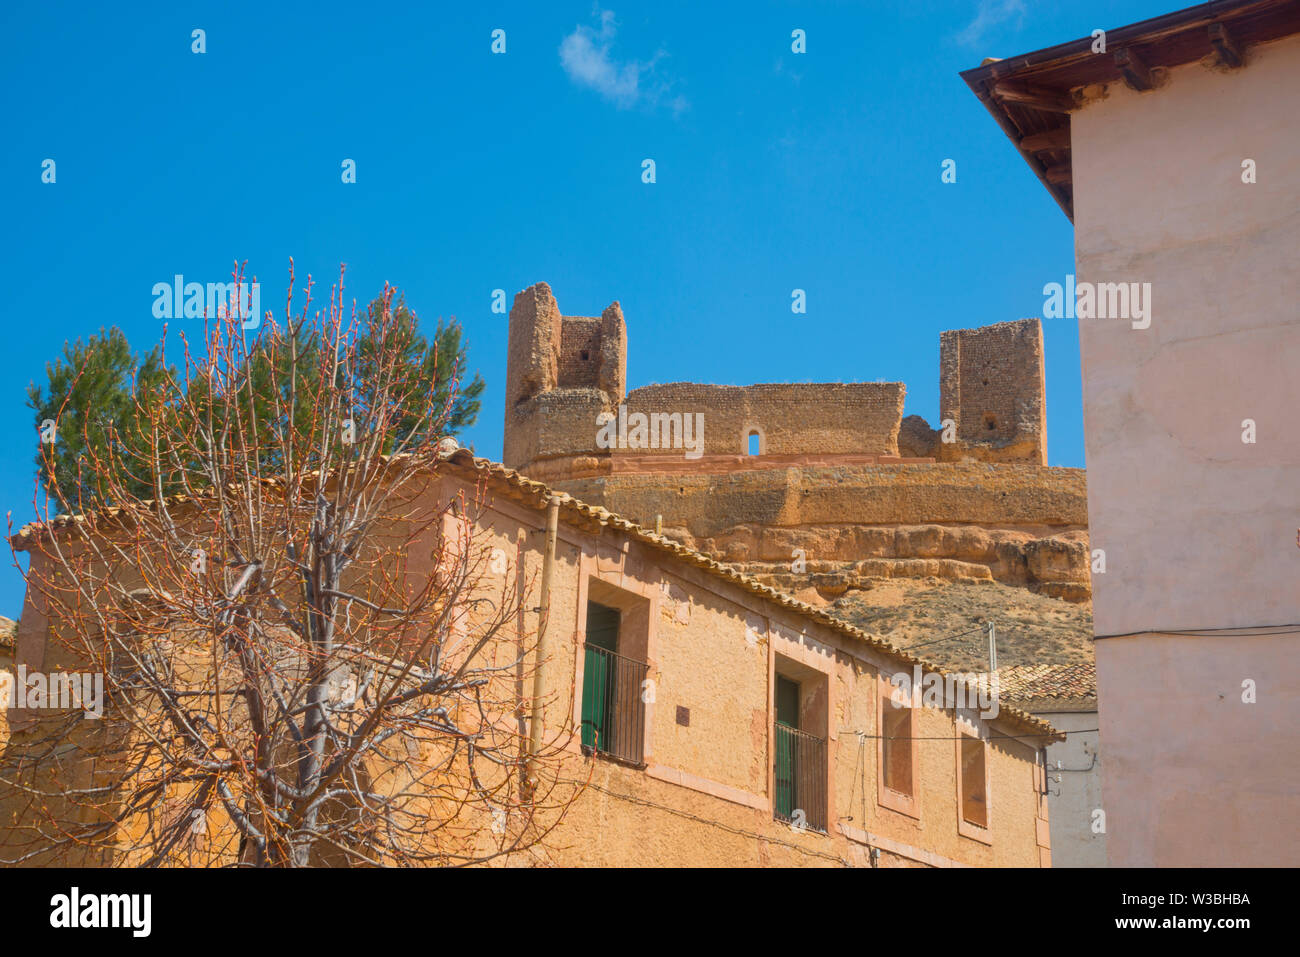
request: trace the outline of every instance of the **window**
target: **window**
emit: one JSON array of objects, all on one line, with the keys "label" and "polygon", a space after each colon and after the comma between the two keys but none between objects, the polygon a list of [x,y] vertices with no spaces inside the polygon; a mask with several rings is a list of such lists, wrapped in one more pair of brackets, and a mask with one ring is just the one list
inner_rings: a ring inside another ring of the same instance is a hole
[{"label": "window", "polygon": [[882,735],[884,755],[883,766],[885,786],[904,795],[911,795],[913,791],[911,752],[913,745],[911,738],[912,710],[908,708],[894,708],[891,704],[885,711]]},{"label": "window", "polygon": [[962,803],[962,815],[964,820],[980,827],[988,827],[987,800],[985,789],[985,747],[982,741],[967,735],[962,735],[960,741],[961,749]]},{"label": "window", "polygon": [[[585,752],[594,753],[639,766],[643,764],[643,745],[645,726],[645,713],[642,693],[648,669],[646,662],[628,654],[631,636],[628,619],[635,618],[635,612],[590,599],[587,604],[581,713],[581,744]],[[593,582],[592,592],[599,592],[598,583]],[[610,592],[618,591],[606,585]]]},{"label": "window", "polygon": [[[774,691],[775,721],[773,731],[773,762],[774,818],[801,825],[817,831],[825,831],[827,814],[827,756],[825,739],[813,733],[825,724],[825,677],[808,671],[800,680],[788,674],[777,673]],[[805,682],[809,693],[807,702],[803,697]]]},{"label": "window", "polygon": [[757,456],[761,455],[761,435],[756,431],[751,431],[748,436],[747,441],[747,454],[751,456]]},{"label": "window", "polygon": [[777,817],[790,820],[796,805],[795,796],[796,760],[791,736],[780,733],[780,729],[798,729],[799,687],[796,682],[778,675],[776,680],[775,699],[776,721],[778,730],[774,778]]},{"label": "window", "polygon": [[988,842],[988,829],[990,825],[989,806],[989,786],[987,761],[988,743],[981,738],[964,730],[958,724],[957,755],[958,799],[959,810],[958,829],[960,834]]},{"label": "window", "polygon": [[910,681],[898,688],[882,673],[879,684],[878,737],[878,802],[881,806],[916,818],[920,816],[916,794],[919,772],[918,760],[919,752],[915,742],[917,722],[916,712],[909,699]]}]

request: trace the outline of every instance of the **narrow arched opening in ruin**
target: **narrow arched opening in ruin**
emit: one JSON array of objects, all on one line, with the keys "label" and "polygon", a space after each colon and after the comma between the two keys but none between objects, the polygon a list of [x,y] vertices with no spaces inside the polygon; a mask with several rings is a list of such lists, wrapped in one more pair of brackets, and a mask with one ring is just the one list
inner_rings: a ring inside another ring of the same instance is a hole
[{"label": "narrow arched opening in ruin", "polygon": [[755,430],[751,430],[748,435],[747,442],[747,455],[753,456],[757,456],[761,455],[761,435]]},{"label": "narrow arched opening in ruin", "polygon": [[996,417],[990,413],[986,413],[983,417],[984,428],[989,431],[995,431],[997,427]]}]

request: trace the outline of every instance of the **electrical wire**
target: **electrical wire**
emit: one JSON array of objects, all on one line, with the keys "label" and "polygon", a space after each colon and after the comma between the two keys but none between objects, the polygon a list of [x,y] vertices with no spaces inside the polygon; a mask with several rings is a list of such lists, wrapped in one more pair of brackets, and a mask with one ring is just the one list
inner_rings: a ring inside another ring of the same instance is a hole
[{"label": "electrical wire", "polygon": [[1095,635],[1095,639],[1129,637],[1144,635],[1161,635],[1195,637],[1214,635],[1226,637],[1263,637],[1267,636],[1300,634],[1300,623],[1289,623],[1291,624],[1242,626],[1213,629],[1189,630],[1170,630],[1154,629],[1103,635]]},{"label": "electrical wire", "polygon": [[716,820],[699,816],[683,810],[609,789],[591,782],[582,782],[584,788],[589,788],[631,803],[659,810],[700,823],[712,826],[734,834],[790,848],[806,855],[836,862],[846,867],[852,867],[852,863],[837,855],[827,854],[807,848],[795,843],[725,824]]},{"label": "electrical wire", "polygon": [[985,626],[977,626],[977,627],[964,632],[906,646],[900,650],[909,651],[916,648],[924,647],[928,645],[945,641],[971,634],[983,631]]},{"label": "electrical wire", "polygon": [[[924,740],[947,741],[962,740],[970,735],[940,736],[911,736],[897,735],[885,736],[850,730],[842,730],[837,735],[856,735],[863,738],[890,740],[905,740],[920,741]],[[1098,733],[1100,729],[1078,729],[1074,730],[1060,730],[1052,732],[1008,734],[990,733],[989,739],[999,739],[1016,740],[1035,737],[1054,737],[1060,734],[1075,734]]]}]

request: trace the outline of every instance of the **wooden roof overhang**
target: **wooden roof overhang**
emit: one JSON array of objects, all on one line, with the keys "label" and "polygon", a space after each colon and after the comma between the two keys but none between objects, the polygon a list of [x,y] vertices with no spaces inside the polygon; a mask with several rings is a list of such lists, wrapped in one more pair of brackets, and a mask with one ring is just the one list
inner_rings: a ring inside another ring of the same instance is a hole
[{"label": "wooden roof overhang", "polygon": [[960,73],[1073,224],[1074,219],[1070,129],[1070,113],[1082,105],[1085,87],[1122,82],[1138,92],[1157,89],[1171,67],[1199,61],[1232,70],[1246,65],[1248,47],[1300,32],[1300,0],[1216,0],[1105,32],[1105,52],[1093,52],[1093,36],[1006,59],[992,59]]}]

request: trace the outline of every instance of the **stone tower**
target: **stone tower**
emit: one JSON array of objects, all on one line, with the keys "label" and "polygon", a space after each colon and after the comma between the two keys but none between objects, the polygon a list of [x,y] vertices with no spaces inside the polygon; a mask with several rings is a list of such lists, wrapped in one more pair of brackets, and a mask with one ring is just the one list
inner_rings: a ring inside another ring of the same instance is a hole
[{"label": "stone tower", "polygon": [[546,457],[596,451],[597,419],[600,413],[616,409],[626,393],[627,332],[621,308],[616,300],[598,317],[563,316],[548,284],[539,282],[516,295],[509,317],[506,400],[502,462],[513,469]]},{"label": "stone tower", "polygon": [[1035,317],[972,329],[941,332],[940,369],[941,419],[952,419],[956,427],[956,447],[962,455],[1003,462],[1021,461],[1038,465],[1047,464],[1044,352],[1041,322]]}]

